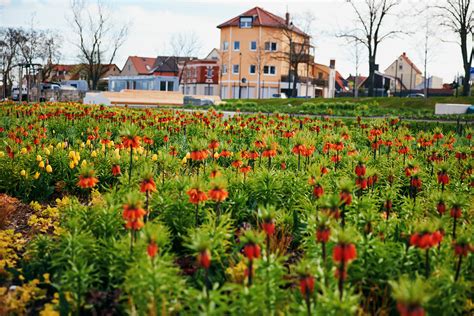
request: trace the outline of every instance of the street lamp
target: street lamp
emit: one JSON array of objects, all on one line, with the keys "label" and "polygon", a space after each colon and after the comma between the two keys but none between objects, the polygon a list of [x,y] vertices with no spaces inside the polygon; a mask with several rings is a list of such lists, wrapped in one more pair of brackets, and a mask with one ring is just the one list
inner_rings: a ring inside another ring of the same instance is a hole
[{"label": "street lamp", "polygon": [[241,77],[242,71],[241,66],[242,54],[240,51],[239,56],[239,99],[241,99],[241,79],[242,81]]}]

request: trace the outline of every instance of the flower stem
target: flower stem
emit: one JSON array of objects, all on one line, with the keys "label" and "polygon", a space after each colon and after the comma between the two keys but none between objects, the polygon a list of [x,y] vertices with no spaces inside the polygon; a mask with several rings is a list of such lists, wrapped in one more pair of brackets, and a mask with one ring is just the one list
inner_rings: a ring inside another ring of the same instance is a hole
[{"label": "flower stem", "polygon": [[430,274],[430,270],[429,253],[429,248],[427,248],[425,254],[425,277],[428,278]]},{"label": "flower stem", "polygon": [[458,278],[459,278],[461,269],[462,259],[463,256],[461,255],[459,255],[459,259],[457,265],[455,277],[455,282],[457,282]]},{"label": "flower stem", "polygon": [[130,155],[129,172],[129,186],[131,182],[132,173],[133,157],[133,149],[134,148],[130,147]]}]

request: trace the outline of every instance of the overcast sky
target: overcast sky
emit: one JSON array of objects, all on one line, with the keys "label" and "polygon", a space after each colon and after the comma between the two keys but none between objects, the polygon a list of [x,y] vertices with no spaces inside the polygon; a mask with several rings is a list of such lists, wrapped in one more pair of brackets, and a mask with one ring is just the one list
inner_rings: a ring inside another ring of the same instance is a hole
[{"label": "overcast sky", "polygon": [[[195,32],[201,43],[200,57],[204,57],[212,48],[219,47],[219,31],[217,25],[255,6],[259,6],[282,17],[288,9],[292,16],[309,11],[315,16],[312,31],[316,52],[316,63],[329,64],[329,59],[336,58],[336,68],[345,76],[355,73],[354,45],[335,35],[346,30],[353,29],[355,24],[355,14],[345,0],[273,0],[261,1],[237,0],[109,0],[110,7],[117,22],[130,22],[130,31],[126,42],[119,52],[115,61],[118,66],[122,67],[128,55],[135,55],[149,57],[169,53],[169,40],[173,33],[186,33]],[[0,0],[0,26],[30,27],[32,16],[36,27],[55,30],[64,36],[61,63],[77,63],[77,52],[70,42],[74,35],[65,18],[70,14],[69,0]],[[418,10],[421,1],[404,0],[402,6],[396,11],[406,17],[390,17],[385,29],[397,28],[411,33],[386,41],[381,45],[377,59],[382,71],[388,67],[402,52],[406,52],[419,68],[423,70],[423,60],[424,32],[426,21]],[[459,46],[454,43],[455,35],[436,26],[435,22],[429,19],[428,24],[435,35],[430,44],[430,61],[427,74],[442,77],[445,82],[452,82],[457,73],[462,73],[462,64]],[[366,50],[362,48],[361,74],[367,74]]]}]

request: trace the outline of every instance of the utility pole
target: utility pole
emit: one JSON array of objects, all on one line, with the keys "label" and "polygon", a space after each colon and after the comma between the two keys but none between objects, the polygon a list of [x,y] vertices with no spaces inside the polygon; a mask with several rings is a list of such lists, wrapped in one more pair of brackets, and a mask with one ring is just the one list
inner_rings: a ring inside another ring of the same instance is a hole
[{"label": "utility pole", "polygon": [[242,54],[240,51],[239,56],[239,99],[241,99],[241,76],[242,72],[241,65]]},{"label": "utility pole", "polygon": [[396,97],[397,90],[398,68],[398,63],[399,59],[397,57],[396,62],[395,68],[395,73],[394,90],[394,96]]}]

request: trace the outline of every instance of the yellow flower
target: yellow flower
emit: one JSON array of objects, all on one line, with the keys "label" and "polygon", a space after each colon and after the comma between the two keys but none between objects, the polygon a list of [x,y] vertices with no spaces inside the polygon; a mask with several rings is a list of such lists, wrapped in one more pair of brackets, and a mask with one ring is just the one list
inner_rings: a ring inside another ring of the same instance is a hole
[{"label": "yellow flower", "polygon": [[189,152],[187,152],[185,158],[190,159],[190,157],[191,157]]},{"label": "yellow flower", "polygon": [[70,169],[74,169],[75,165],[75,163],[72,159],[69,164]]},{"label": "yellow flower", "polygon": [[89,146],[91,145],[91,141],[89,139],[86,141],[86,145]]},{"label": "yellow flower", "polygon": [[44,168],[45,166],[45,165],[44,161],[40,161],[39,165],[38,163],[39,168]]},{"label": "yellow flower", "polygon": [[158,155],[157,154],[153,154],[152,157],[152,161],[157,161],[158,159]]},{"label": "yellow flower", "polygon": [[41,155],[37,155],[36,157],[36,161],[38,162],[42,161],[42,159]]},{"label": "yellow flower", "polygon": [[46,172],[48,173],[52,173],[53,171],[52,167],[50,166],[52,165],[47,165],[46,168]]},{"label": "yellow flower", "polygon": [[81,167],[86,167],[87,165],[87,160],[83,160],[81,164]]},{"label": "yellow flower", "polygon": [[5,155],[3,151],[0,151],[0,158],[4,157],[4,155]]},{"label": "yellow flower", "polygon": [[217,153],[218,152],[214,153],[214,158],[217,159],[219,158],[219,154]]},{"label": "yellow flower", "polygon": [[80,146],[82,148],[86,147],[85,146],[84,142],[82,142]]},{"label": "yellow flower", "polygon": [[187,158],[185,157],[184,156],[181,162],[182,164],[186,164],[187,162]]},{"label": "yellow flower", "polygon": [[27,152],[27,150],[24,146],[21,150],[21,154],[26,154]]},{"label": "yellow flower", "polygon": [[75,157],[75,151],[70,151],[68,156],[70,159],[74,159]]},{"label": "yellow flower", "polygon": [[44,152],[46,155],[50,155],[50,151],[47,147],[46,149],[45,147]]},{"label": "yellow flower", "polygon": [[24,177],[26,177],[26,172],[24,169],[20,171],[20,175]]},{"label": "yellow flower", "polygon": [[37,171],[34,175],[34,179],[38,179],[40,177],[40,173],[38,172]]},{"label": "yellow flower", "polygon": [[91,157],[96,158],[97,156],[97,152],[94,150],[93,152],[92,150]]}]

